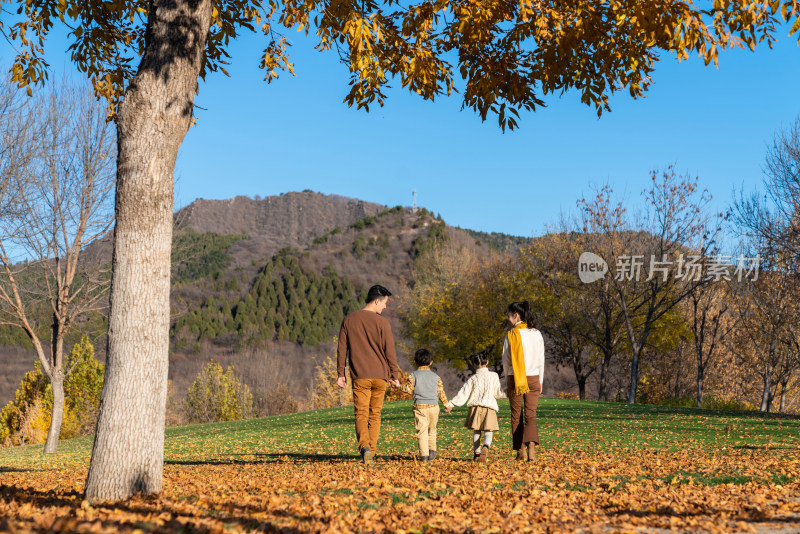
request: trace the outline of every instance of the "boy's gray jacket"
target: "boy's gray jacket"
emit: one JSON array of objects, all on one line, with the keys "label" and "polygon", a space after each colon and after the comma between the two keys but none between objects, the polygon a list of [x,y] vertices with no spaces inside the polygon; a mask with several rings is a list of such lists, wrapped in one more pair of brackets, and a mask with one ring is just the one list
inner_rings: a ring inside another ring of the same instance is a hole
[{"label": "boy's gray jacket", "polygon": [[413,393],[413,398],[414,404],[425,404],[438,405],[438,390],[439,376],[431,370],[425,369],[415,371],[411,373],[414,378],[415,385]]}]

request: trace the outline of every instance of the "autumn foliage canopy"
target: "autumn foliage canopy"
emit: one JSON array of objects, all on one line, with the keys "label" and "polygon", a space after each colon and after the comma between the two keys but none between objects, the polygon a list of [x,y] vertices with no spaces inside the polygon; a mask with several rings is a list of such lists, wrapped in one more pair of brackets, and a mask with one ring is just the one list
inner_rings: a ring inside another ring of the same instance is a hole
[{"label": "autumn foliage canopy", "polygon": [[[684,60],[694,54],[716,64],[720,50],[774,42],[776,25],[788,21],[790,35],[800,29],[800,9],[796,0],[687,2],[678,1],[640,2],[585,0],[570,2],[523,0],[516,2],[461,0],[424,0],[419,2],[324,0],[288,0],[284,1],[216,0],[213,6],[201,77],[218,70],[224,72],[229,58],[230,41],[243,31],[260,32],[265,36],[261,65],[269,82],[283,71],[294,72],[288,49],[290,42],[280,31],[293,29],[315,37],[318,50],[334,49],[352,73],[346,103],[368,109],[375,101],[382,106],[391,80],[399,80],[402,86],[428,100],[461,91],[464,106],[476,110],[484,120],[490,112],[497,115],[501,129],[517,127],[518,112],[544,105],[544,96],[576,89],[582,102],[596,108],[598,115],[609,108],[609,95],[626,88],[634,98],[642,96],[649,86],[654,65],[664,51]],[[0,28],[19,47],[12,68],[13,79],[21,86],[44,82],[48,65],[44,57],[44,43],[54,24],[68,21],[71,59],[91,78],[98,95],[108,98],[113,110],[125,91],[146,48],[149,11],[154,3],[144,0],[106,2],[77,0],[12,2],[5,0],[2,4],[18,5],[18,17]]]}]

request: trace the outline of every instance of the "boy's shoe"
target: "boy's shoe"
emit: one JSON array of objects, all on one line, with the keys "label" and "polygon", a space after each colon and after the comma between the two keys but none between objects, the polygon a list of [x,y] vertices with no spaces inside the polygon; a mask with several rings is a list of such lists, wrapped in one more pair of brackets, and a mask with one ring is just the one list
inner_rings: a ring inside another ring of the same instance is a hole
[{"label": "boy's shoe", "polygon": [[420,462],[429,462],[431,458],[430,459],[430,455],[426,456],[424,456],[420,455],[418,458]]},{"label": "boy's shoe", "polygon": [[362,459],[363,463],[367,464],[373,462],[373,456],[371,451],[369,447],[364,447],[361,452]]},{"label": "boy's shoe", "polygon": [[477,461],[479,462],[486,463],[487,461],[488,456],[489,448],[487,445],[483,445],[481,450],[481,454],[479,455],[478,456]]},{"label": "boy's shoe", "polygon": [[435,459],[436,457],[436,451],[434,450],[430,450],[429,453],[428,460],[431,461]]}]

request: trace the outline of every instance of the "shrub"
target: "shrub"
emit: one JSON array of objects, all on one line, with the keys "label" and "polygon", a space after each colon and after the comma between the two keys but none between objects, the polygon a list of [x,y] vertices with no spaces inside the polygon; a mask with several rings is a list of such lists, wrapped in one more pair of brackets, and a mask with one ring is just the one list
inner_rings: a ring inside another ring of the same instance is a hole
[{"label": "shrub", "polygon": [[[61,438],[66,438],[93,433],[95,427],[102,388],[104,375],[104,365],[97,360],[94,355],[94,348],[88,337],[84,336],[72,349],[65,362],[65,368],[69,370],[64,385],[66,403]],[[52,407],[52,391],[48,385],[47,398]]]},{"label": "shrub", "polygon": [[178,398],[178,394],[173,384],[172,380],[168,380],[167,389],[167,399],[165,421],[165,426],[174,426],[186,424],[186,415],[185,404],[183,399]]},{"label": "shrub", "polygon": [[571,392],[559,392],[554,394],[552,398],[558,399],[579,400],[580,400],[580,398],[578,394]]},{"label": "shrub", "polygon": [[298,410],[298,404],[289,392],[288,387],[285,383],[278,383],[274,388],[270,390],[262,400],[263,405],[262,414],[266,416],[294,413]]},{"label": "shrub", "polygon": [[645,374],[640,378],[636,393],[636,403],[643,404],[658,404],[666,399],[668,395],[664,384],[660,382],[651,375]]},{"label": "shrub", "polygon": [[357,231],[362,230],[367,227],[373,226],[377,222],[377,218],[373,216],[365,216],[365,217],[356,221],[349,226]]},{"label": "shrub", "polygon": [[363,259],[365,256],[365,239],[360,235],[353,243],[352,247],[352,251],[358,258]]},{"label": "shrub", "polygon": [[212,359],[198,374],[195,380],[188,390],[186,402],[186,416],[192,422],[212,422],[244,419],[253,417],[253,397],[248,386],[241,383],[234,373],[234,369],[231,365],[224,373],[221,365]]},{"label": "shrub", "polygon": [[[83,336],[80,341],[73,346],[64,363],[65,375],[64,385],[65,401],[62,429],[59,437],[63,439],[93,433],[95,424],[104,374],[104,367],[94,356],[94,348],[87,336]],[[49,427],[53,403],[53,395],[51,386],[41,370],[40,362],[36,361],[33,370],[26,373],[15,395],[14,401],[9,402],[0,413],[0,444],[7,446],[41,443],[45,441]]]},{"label": "shrub", "polygon": [[328,356],[324,361],[316,366],[312,387],[312,405],[314,409],[320,409],[341,406],[348,404],[352,404],[352,382],[349,375],[349,370],[346,368],[347,387],[343,389],[338,387],[336,383],[338,376],[337,365],[336,361],[332,356]]},{"label": "shrub", "polygon": [[746,401],[743,401],[733,398],[726,399],[718,398],[712,395],[708,395],[703,398],[702,405],[703,409],[733,411],[753,411],[757,410],[756,406]]},{"label": "shrub", "polygon": [[[703,397],[702,404],[702,409],[728,411],[753,411],[757,409],[753,404],[733,398],[720,398],[713,395],[707,395]],[[686,396],[678,398],[667,398],[660,400],[657,404],[669,406],[693,408],[696,407],[696,396]]]},{"label": "shrub", "polygon": [[448,241],[449,237],[446,231],[445,223],[434,222],[429,227],[427,236],[421,234],[414,242],[410,253],[413,258],[417,258],[425,253],[434,249],[438,246]]},{"label": "shrub", "polygon": [[399,205],[397,205],[390,209],[385,210],[377,214],[378,219],[379,218],[392,214],[403,213],[405,210],[405,208]]}]

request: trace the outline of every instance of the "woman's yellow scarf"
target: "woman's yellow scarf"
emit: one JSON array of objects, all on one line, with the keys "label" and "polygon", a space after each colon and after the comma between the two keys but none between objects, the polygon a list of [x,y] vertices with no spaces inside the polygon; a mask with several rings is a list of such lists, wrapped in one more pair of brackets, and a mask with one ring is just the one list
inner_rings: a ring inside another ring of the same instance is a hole
[{"label": "woman's yellow scarf", "polygon": [[527,379],[525,362],[520,330],[528,328],[526,322],[518,322],[508,333],[508,340],[512,366],[514,375],[515,391],[517,395],[522,395],[529,392],[529,388]]}]

